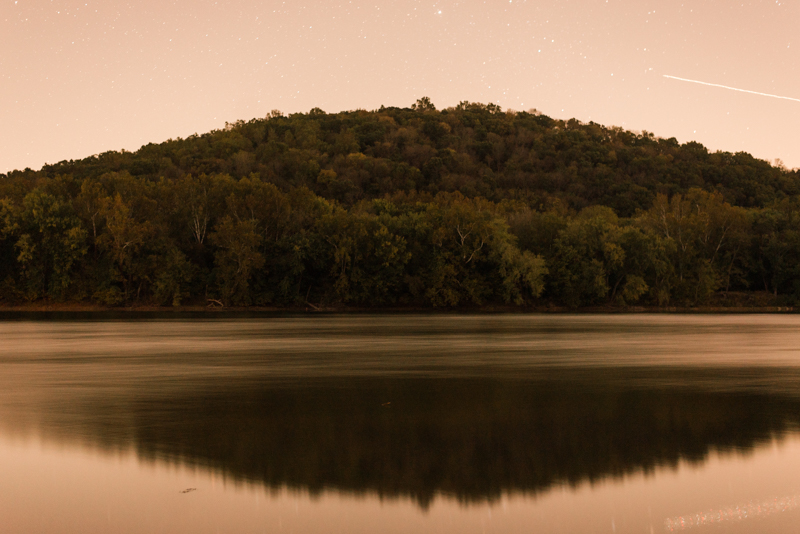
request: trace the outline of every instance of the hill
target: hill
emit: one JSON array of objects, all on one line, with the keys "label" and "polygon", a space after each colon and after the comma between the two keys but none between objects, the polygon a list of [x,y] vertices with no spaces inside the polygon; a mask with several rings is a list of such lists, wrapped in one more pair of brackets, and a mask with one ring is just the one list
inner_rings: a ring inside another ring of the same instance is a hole
[{"label": "hill", "polygon": [[317,109],[287,117],[273,111],[267,118],[229,124],[222,130],[144,146],[136,152],[119,151],[0,175],[0,301],[9,302],[48,300],[114,305],[218,302],[233,305],[478,306],[487,304],[588,306],[609,304],[702,305],[719,299],[719,292],[766,290],[778,302],[793,304],[800,294],[800,174],[741,153],[710,152],[703,146],[576,120],[560,121],[535,112],[503,112],[499,106],[465,102],[440,112],[425,97],[410,107],[329,114]]}]

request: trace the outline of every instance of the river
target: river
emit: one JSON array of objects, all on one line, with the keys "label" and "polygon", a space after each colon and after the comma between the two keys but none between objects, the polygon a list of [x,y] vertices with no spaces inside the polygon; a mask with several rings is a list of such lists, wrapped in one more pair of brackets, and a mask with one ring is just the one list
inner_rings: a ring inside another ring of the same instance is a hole
[{"label": "river", "polygon": [[218,533],[286,532],[305,533],[515,533],[796,532],[800,521],[800,317],[792,315],[470,315],[429,314],[263,316],[253,315],[49,315],[0,315],[0,533]]}]

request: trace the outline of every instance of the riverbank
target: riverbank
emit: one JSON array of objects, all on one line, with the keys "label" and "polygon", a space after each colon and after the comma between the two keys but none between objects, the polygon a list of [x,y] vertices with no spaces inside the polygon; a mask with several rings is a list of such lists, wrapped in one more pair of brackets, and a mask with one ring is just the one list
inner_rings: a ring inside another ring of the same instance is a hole
[{"label": "riverbank", "polygon": [[793,306],[783,306],[772,303],[743,302],[739,299],[717,301],[711,306],[629,306],[609,305],[572,308],[563,306],[545,305],[525,306],[497,305],[449,307],[387,306],[366,307],[339,305],[254,306],[249,307],[188,305],[184,306],[156,306],[149,304],[137,304],[129,306],[107,306],[89,303],[38,301],[12,304],[0,302],[0,314],[46,314],[50,313],[67,314],[119,314],[200,314],[204,315],[243,314],[280,314],[331,313],[335,314],[390,313],[426,313],[441,314],[464,313],[538,313],[542,314],[575,313],[583,314],[656,313],[698,314],[711,313],[795,313],[799,309]]}]

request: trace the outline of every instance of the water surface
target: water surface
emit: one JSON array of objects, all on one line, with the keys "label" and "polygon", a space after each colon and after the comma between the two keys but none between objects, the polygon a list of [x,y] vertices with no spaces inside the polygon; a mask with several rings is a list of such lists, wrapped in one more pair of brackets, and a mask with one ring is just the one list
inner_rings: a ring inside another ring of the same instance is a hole
[{"label": "water surface", "polygon": [[797,532],[800,514],[800,317],[781,315],[680,316],[676,315],[555,316],[531,315],[386,315],[126,320],[6,320],[0,328],[0,532],[662,532],[686,530],[724,532]]}]

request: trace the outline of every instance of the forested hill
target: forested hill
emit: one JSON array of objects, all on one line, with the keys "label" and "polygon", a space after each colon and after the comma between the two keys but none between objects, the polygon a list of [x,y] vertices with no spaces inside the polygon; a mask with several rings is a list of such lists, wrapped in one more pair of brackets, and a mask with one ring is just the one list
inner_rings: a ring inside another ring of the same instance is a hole
[{"label": "forested hill", "polygon": [[800,172],[789,172],[744,153],[711,153],[698,142],[680,144],[673,138],[663,140],[646,131],[639,134],[614,127],[551,119],[545,115],[523,112],[503,112],[499,106],[466,103],[438,112],[425,98],[411,108],[382,108],[374,112],[356,111],[328,114],[318,109],[285,117],[274,111],[265,119],[240,121],[208,134],[143,146],[136,152],[108,152],[81,160],[46,165],[39,171],[12,171],[6,179],[19,181],[68,176],[81,180],[116,172],[153,180],[220,174],[237,179],[255,174],[260,180],[275,184],[282,191],[304,186],[320,196],[349,206],[360,200],[413,191],[432,193],[458,191],[470,198],[478,196],[494,201],[518,198],[533,207],[547,205],[556,197],[575,210],[596,204],[611,207],[621,217],[633,216],[637,209],[649,209],[657,194],[685,193],[692,187],[721,192],[728,203],[745,207],[761,207],[800,193]]},{"label": "forested hill", "polygon": [[275,111],[265,118],[228,124],[225,129],[142,147],[137,152],[115,152],[0,175],[0,302],[47,300],[97,302],[111,305],[150,304],[300,305],[447,306],[503,303],[576,306],[605,304],[702,305],[721,291],[767,291],[788,304],[800,297],[800,174],[741,153],[710,152],[701,145],[589,123],[556,120],[538,113],[504,112],[499,106],[465,102],[440,112],[425,97],[410,107],[328,114],[318,109],[286,117]]}]

